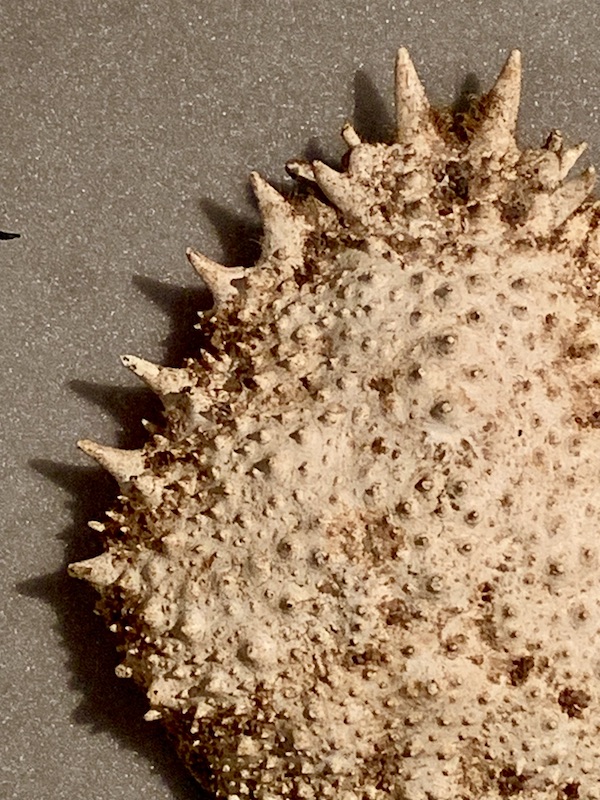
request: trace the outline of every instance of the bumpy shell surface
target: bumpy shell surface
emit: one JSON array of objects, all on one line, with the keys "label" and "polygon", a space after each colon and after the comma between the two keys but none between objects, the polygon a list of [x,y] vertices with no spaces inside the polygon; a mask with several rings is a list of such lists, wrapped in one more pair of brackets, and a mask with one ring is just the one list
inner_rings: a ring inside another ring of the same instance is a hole
[{"label": "bumpy shell surface", "polygon": [[123,361],[164,399],[165,425],[140,451],[122,451],[85,441],[80,446],[115,475],[122,494],[105,523],[91,523],[105,538],[104,554],[70,568],[101,592],[100,604],[125,656],[117,674],[134,678],[150,699],[149,719],[163,719],[194,775],[219,798],[381,800],[494,800],[518,795],[529,799],[600,798],[599,496],[600,390],[598,291],[600,211],[591,199],[594,171],[566,179],[584,146],[567,149],[556,131],[541,149],[521,150],[515,140],[520,84],[520,55],[513,51],[492,90],[464,116],[432,110],[405,49],[397,60],[397,134],[394,144],[364,144],[349,125],[343,131],[349,148],[343,173],[318,162],[290,164],[307,190],[288,201],[255,174],[252,179],[265,225],[261,259],[252,269],[227,269],[190,250],[187,255],[214,295],[210,351],[174,370],[127,355]]}]

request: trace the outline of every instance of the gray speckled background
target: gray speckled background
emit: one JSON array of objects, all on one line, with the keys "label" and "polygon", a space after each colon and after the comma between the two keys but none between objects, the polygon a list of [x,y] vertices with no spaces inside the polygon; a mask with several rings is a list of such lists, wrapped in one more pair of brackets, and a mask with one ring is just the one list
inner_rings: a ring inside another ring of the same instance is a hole
[{"label": "gray speckled background", "polygon": [[552,126],[561,128],[574,140],[588,138],[591,162],[600,162],[600,96],[597,3],[556,0],[457,0],[449,1],[177,0],[166,2],[63,0],[52,2],[3,3],[0,37],[0,229],[22,233],[20,240],[0,241],[1,329],[0,501],[1,673],[0,800],[116,800],[146,797],[158,800],[200,798],[156,725],[142,722],[145,700],[126,682],[115,679],[112,642],[93,612],[93,593],[64,575],[67,561],[97,554],[99,545],[85,520],[100,516],[115,487],[74,448],[78,436],[133,447],[144,441],[139,417],[157,415],[157,405],[119,365],[118,354],[131,352],[174,365],[199,347],[193,311],[203,299],[183,251],[190,244],[229,264],[251,262],[256,252],[257,216],[248,190],[247,173],[256,168],[275,182],[285,182],[283,163],[305,153],[336,159],[342,151],[337,132],[348,116],[367,137],[377,136],[391,111],[393,58],[399,45],[408,45],[433,101],[451,103],[467,73],[474,72],[487,89],[511,47],[523,49],[525,72],[521,129],[523,142],[538,145]]}]

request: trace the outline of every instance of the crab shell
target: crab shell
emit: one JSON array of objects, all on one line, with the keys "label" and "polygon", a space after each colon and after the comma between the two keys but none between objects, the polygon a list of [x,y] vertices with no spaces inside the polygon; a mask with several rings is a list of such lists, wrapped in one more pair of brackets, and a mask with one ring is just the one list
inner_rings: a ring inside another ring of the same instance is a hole
[{"label": "crab shell", "polygon": [[79,446],[114,475],[122,492],[104,522],[90,523],[105,539],[102,555],[70,566],[71,574],[91,583],[124,658],[116,673],[133,678],[149,696],[148,720],[162,719],[194,775],[219,799],[462,800],[600,798],[599,613],[598,571],[600,408],[598,292],[599,210],[591,199],[594,170],[566,179],[585,144],[568,149],[555,131],[541,149],[520,150],[515,138],[521,74],[519,52],[512,52],[491,91],[463,115],[431,109],[406,49],[399,50],[396,69],[397,131],[393,143],[364,143],[349,125],[342,131],[349,148],[341,173],[321,163],[290,162],[302,190],[287,200],[255,173],[251,178],[265,226],[260,260],[250,269],[224,267],[191,250],[187,255],[215,299],[204,321],[211,347],[179,368],[163,367],[129,355],[122,360],[164,400],[164,424],[139,451],[124,451],[83,440]]}]

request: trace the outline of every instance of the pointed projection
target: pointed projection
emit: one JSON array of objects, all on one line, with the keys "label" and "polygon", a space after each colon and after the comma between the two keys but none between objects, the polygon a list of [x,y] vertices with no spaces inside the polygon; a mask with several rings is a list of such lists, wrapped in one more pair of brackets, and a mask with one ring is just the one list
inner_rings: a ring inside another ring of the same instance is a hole
[{"label": "pointed projection", "polygon": [[555,129],[550,132],[540,152],[548,151],[554,154],[556,161],[554,181],[563,181],[585,151],[586,151],[588,146],[587,142],[583,141],[569,148],[565,148],[563,136],[561,131]]},{"label": "pointed projection", "polygon": [[194,386],[186,369],[168,368],[132,355],[124,355],[120,358],[124,366],[128,368],[145,383],[153,391],[160,396],[171,394],[177,394]]},{"label": "pointed projection", "polygon": [[253,172],[250,177],[251,185],[258,204],[264,228],[261,261],[268,259],[275,254],[279,258],[289,260],[292,265],[301,264],[303,259],[305,239],[309,231],[309,227],[303,215],[296,211],[288,201],[257,172]]},{"label": "pointed projection", "polygon": [[362,204],[354,189],[350,177],[346,174],[339,172],[320,161],[314,161],[313,166],[315,178],[318,185],[329,200],[341,211],[343,215],[353,220],[361,220]]},{"label": "pointed projection", "polygon": [[353,126],[347,121],[342,128],[342,136],[347,145],[351,148],[356,147],[361,144],[361,140],[359,136]]},{"label": "pointed projection", "polygon": [[191,248],[187,248],[186,255],[189,261],[208,288],[213,296],[215,307],[222,306],[238,294],[238,289],[232,285],[232,281],[244,279],[245,275],[245,269],[240,267],[230,268],[215,262]]},{"label": "pointed projection", "polygon": [[436,147],[443,147],[443,141],[435,129],[430,105],[423,87],[407,49],[403,47],[398,52],[396,61],[395,76],[396,132],[396,142],[413,147],[427,156]]},{"label": "pointed projection", "polygon": [[77,441],[78,447],[86,454],[94,459],[112,475],[121,485],[130,482],[142,474],[145,469],[145,456],[143,450],[128,450],[102,445],[87,439]]},{"label": "pointed projection", "polygon": [[578,210],[593,191],[596,181],[596,170],[592,166],[581,174],[561,186],[549,195],[537,197],[530,214],[529,226],[537,237],[548,237],[573,214]]},{"label": "pointed projection", "polygon": [[309,162],[298,159],[291,159],[285,163],[286,172],[294,178],[301,178],[308,181],[313,182],[315,181],[314,171],[311,163]]},{"label": "pointed projection", "polygon": [[110,553],[106,552],[96,557],[68,565],[68,571],[70,576],[75,578],[84,579],[97,588],[101,588],[108,587],[114,584],[123,571],[123,564],[117,566],[113,557]]},{"label": "pointed projection", "polygon": [[560,179],[564,179],[582,155],[587,149],[588,143],[584,141],[572,147],[561,152],[559,156],[560,164]]},{"label": "pointed projection", "polygon": [[476,160],[489,153],[494,153],[496,157],[500,158],[510,151],[516,149],[515,135],[520,101],[521,83],[521,55],[519,50],[513,50],[505,63],[495,84],[483,101],[484,115],[471,141],[468,151],[468,158]]}]

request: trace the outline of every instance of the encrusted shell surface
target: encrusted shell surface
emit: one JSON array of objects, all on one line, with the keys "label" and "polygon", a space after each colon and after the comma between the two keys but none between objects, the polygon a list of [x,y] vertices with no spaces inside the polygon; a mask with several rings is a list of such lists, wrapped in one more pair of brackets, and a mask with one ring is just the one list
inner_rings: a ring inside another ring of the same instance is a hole
[{"label": "encrusted shell surface", "polygon": [[520,54],[512,52],[492,90],[463,115],[431,110],[406,50],[400,50],[396,66],[397,132],[393,144],[363,143],[349,125],[342,132],[349,148],[342,173],[319,162],[289,164],[304,189],[288,201],[256,174],[252,179],[264,223],[262,256],[252,269],[225,268],[190,250],[188,257],[214,295],[214,311],[204,319],[212,346],[177,370],[126,355],[123,361],[164,399],[164,427],[139,451],[123,451],[85,441],[79,445],[114,475],[122,493],[105,522],[90,524],[104,536],[104,553],[69,569],[101,592],[100,604],[124,657],[117,674],[134,678],[149,698],[148,720],[162,718],[196,778],[220,799],[462,800],[600,798],[599,500],[600,398],[598,291],[600,211],[591,198],[594,170],[566,178],[585,145],[568,149],[555,131],[541,149],[521,150],[515,139],[520,83]]}]

